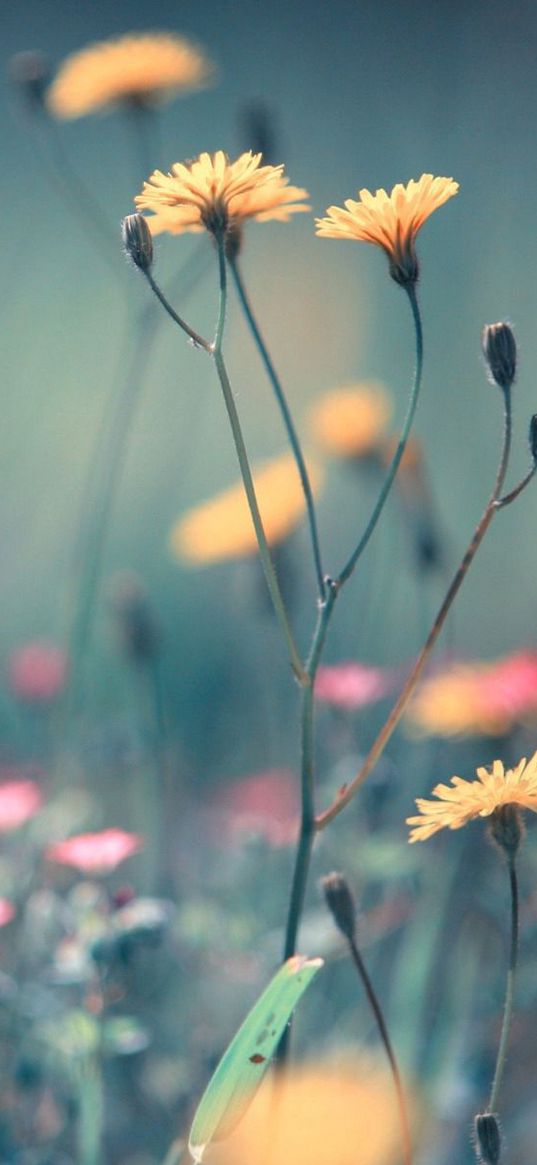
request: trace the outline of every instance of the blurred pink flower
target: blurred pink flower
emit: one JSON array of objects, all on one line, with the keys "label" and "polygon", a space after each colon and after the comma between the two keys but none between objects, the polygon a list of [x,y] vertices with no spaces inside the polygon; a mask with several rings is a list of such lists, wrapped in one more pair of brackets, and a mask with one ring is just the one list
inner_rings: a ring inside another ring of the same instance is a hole
[{"label": "blurred pink flower", "polygon": [[501,722],[504,718],[507,724],[537,710],[537,651],[522,650],[500,660],[488,668],[481,677],[481,693],[492,714],[496,714]]},{"label": "blurred pink flower", "polygon": [[55,699],[65,685],[68,668],[67,656],[62,649],[44,640],[35,640],[18,648],[12,652],[9,662],[9,682],[12,692],[18,699],[30,703],[47,703]]},{"label": "blurred pink flower", "polygon": [[42,796],[41,791],[37,783],[31,780],[8,780],[0,785],[0,833],[15,830],[38,812],[42,803]]},{"label": "blurred pink flower", "polygon": [[219,790],[211,806],[214,831],[218,839],[230,845],[240,839],[241,835],[251,833],[263,837],[270,846],[279,847],[294,843],[297,837],[299,817],[299,801],[297,780],[289,769],[270,769],[229,783],[223,790]]},{"label": "blurred pink flower", "polygon": [[100,832],[82,834],[50,845],[44,854],[49,860],[68,865],[86,874],[103,874],[113,871],[118,865],[143,847],[143,838],[138,835],[126,832],[120,829],[111,828]]},{"label": "blurred pink flower", "polygon": [[343,709],[350,710],[362,708],[383,698],[395,687],[396,677],[394,672],[349,661],[335,665],[319,667],[315,683],[315,696],[321,701]]},{"label": "blurred pink flower", "polygon": [[0,928],[8,924],[14,917],[16,912],[15,907],[11,901],[0,896]]}]

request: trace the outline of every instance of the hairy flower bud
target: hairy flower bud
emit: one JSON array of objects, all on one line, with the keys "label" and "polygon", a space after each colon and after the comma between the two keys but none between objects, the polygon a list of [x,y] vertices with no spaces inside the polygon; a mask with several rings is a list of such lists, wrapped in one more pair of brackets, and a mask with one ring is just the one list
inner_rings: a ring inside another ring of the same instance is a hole
[{"label": "hairy flower bud", "polygon": [[135,265],[144,272],[148,271],[151,267],[153,262],[153,243],[151,233],[145,217],[139,213],[134,213],[125,217],[122,223],[122,235],[124,248],[129,257]]},{"label": "hairy flower bud", "polygon": [[492,838],[508,858],[513,858],[518,849],[524,833],[524,825],[519,807],[515,804],[504,804],[497,807],[490,816],[489,823],[490,834]]},{"label": "hairy flower bud", "polygon": [[528,437],[531,455],[534,462],[537,462],[537,414],[535,414],[531,417]]},{"label": "hairy flower bud", "polygon": [[321,885],[327,905],[339,930],[350,942],[354,942],[356,927],[356,907],[352,892],[344,875],[337,872],[333,872],[321,880]]},{"label": "hairy flower bud", "polygon": [[509,389],[515,380],[517,357],[516,341],[512,329],[509,324],[502,322],[485,326],[482,336],[482,348],[491,381],[503,389]]},{"label": "hairy flower bud", "polygon": [[499,1165],[501,1150],[501,1132],[498,1120],[494,1113],[476,1114],[474,1127],[476,1148],[478,1153],[478,1160],[484,1165]]}]

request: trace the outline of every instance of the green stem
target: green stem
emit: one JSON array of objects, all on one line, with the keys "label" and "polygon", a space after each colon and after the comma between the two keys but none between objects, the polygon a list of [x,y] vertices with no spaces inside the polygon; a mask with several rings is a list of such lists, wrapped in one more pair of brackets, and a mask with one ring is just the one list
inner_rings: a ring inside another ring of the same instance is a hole
[{"label": "green stem", "polygon": [[512,1016],[514,991],[518,954],[519,920],[519,910],[518,883],[514,855],[510,855],[508,859],[511,899],[511,931],[510,952],[502,1026],[495,1070],[488,1107],[489,1112],[494,1113],[497,1107],[498,1097],[505,1065],[506,1052]]},{"label": "green stem", "polygon": [[491,495],[466,551],[454,576],[419,655],[399,697],[354,779],[340,792],[334,802],[316,818],[316,830],[322,830],[335,818],[350,801],[377,763],[400,720],[414,691],[426,663],[442,629],[448,613],[489,526],[497,511],[497,501],[501,494],[507,468],[511,443],[512,421],[511,396],[509,388],[505,388],[503,393],[504,399],[504,431],[502,449],[494,487]]},{"label": "green stem", "polygon": [[307,683],[307,676],[295,643],[273,564],[260,513],[246,448],[238,415],[222,351],[222,345],[225,321],[227,296],[226,265],[223,242],[220,240],[218,247],[220,286],[219,309],[214,341],[210,348],[218,375],[231,428],[244,487],[256,535],[262,567],[277,618],[284,636],[294,674],[302,685]]},{"label": "green stem", "polygon": [[355,940],[349,937],[348,942],[352,958],[361,980],[370,1006],[375,1018],[383,1045],[389,1061],[397,1097],[403,1140],[403,1153],[405,1165],[412,1165],[412,1152],[410,1130],[405,1098],[399,1069],[381,1006]]},{"label": "green stem", "polygon": [[358,561],[365,549],[377,525],[390,491],[405,450],[413,421],[419,397],[422,379],[423,359],[423,335],[421,318],[415,285],[411,283],[405,287],[412,311],[416,338],[416,364],[412,388],[406,415],[398,444],[377,501],[365,530],[358,544],[338,577],[338,585],[343,585],[351,575]]},{"label": "green stem", "polygon": [[98,1054],[89,1057],[80,1070],[78,1094],[78,1108],[77,1137],[78,1147],[77,1160],[80,1165],[100,1165],[102,1159],[101,1152],[101,1145],[103,1126],[103,1112],[104,1104],[101,1069]]},{"label": "green stem", "polygon": [[199,347],[210,353],[211,349],[210,343],[194,330],[177,314],[152,276],[149,270],[144,270],[144,274],[151,288],[159,301],[173,320],[188,336],[196,348]]},{"label": "green stem", "polygon": [[261,333],[250,303],[236,258],[231,257],[229,261],[240,303],[274,392],[281,413],[298,471],[306,504],[315,569],[320,600],[323,601],[325,594],[325,583],[313,494],[307,468],[295,426],[283,388]]}]

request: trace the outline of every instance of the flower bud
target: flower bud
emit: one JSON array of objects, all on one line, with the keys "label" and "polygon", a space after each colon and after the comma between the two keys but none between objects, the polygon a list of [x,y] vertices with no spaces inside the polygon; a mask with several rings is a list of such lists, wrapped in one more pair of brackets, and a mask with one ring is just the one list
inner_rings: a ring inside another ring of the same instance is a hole
[{"label": "flower bud", "polygon": [[503,389],[509,389],[514,381],[516,373],[517,352],[514,334],[509,324],[502,322],[485,326],[482,336],[482,344],[483,352],[488,369],[490,379]]},{"label": "flower bud", "polygon": [[141,270],[145,272],[151,268],[153,261],[153,243],[151,233],[145,217],[138,212],[125,217],[122,223],[122,237],[125,250],[132,262]]},{"label": "flower bud", "polygon": [[323,891],[326,903],[333,917],[335,924],[349,942],[354,942],[356,929],[356,905],[349,885],[344,874],[333,872],[321,880],[321,887]]},{"label": "flower bud", "polygon": [[127,654],[134,663],[141,665],[147,665],[157,658],[161,644],[160,630],[153,615],[148,596],[142,584],[135,575],[124,574],[115,579],[111,597],[112,605],[117,618],[122,644]]},{"label": "flower bud", "polygon": [[479,1161],[484,1165],[499,1165],[501,1150],[501,1132],[498,1120],[495,1114],[491,1113],[476,1114],[474,1127],[475,1133],[475,1142]]},{"label": "flower bud", "polygon": [[36,110],[43,109],[45,102],[45,92],[50,79],[50,72],[45,59],[39,51],[24,51],[14,55],[10,60],[8,66],[8,73],[9,79],[14,88],[17,89],[28,110]]},{"label": "flower bud", "polygon": [[537,414],[535,414],[531,417],[528,436],[531,455],[534,462],[537,462]]},{"label": "flower bud", "polygon": [[509,858],[513,858],[518,849],[523,836],[524,828],[522,817],[519,807],[514,804],[506,804],[498,806],[491,815],[489,827],[491,837]]}]

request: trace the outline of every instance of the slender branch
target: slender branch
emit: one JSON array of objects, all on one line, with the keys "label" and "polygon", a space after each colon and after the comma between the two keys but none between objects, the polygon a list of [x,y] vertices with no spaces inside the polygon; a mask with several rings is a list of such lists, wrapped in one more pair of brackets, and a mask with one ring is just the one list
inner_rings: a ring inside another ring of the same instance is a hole
[{"label": "slender branch", "polygon": [[510,952],[502,1026],[495,1070],[488,1107],[489,1112],[494,1113],[497,1107],[498,1096],[502,1080],[513,1008],[514,988],[518,955],[519,911],[518,883],[514,855],[510,855],[508,862],[511,898],[511,929]]},{"label": "slender branch", "polygon": [[239,299],[265,369],[270,381],[281,413],[298,471],[306,504],[315,569],[320,600],[325,598],[325,581],[313,494],[307,468],[296,429],[282,385],[277,373],[253,312],[236,258],[230,257],[229,262]]},{"label": "slender branch", "polygon": [[537,461],[536,461],[526,475],[521,480],[516,487],[502,497],[497,499],[495,504],[497,509],[499,509],[511,504],[523,491],[532,479],[537,471]]},{"label": "slender branch", "polygon": [[405,287],[411,307],[415,329],[416,341],[416,364],[412,388],[406,415],[398,444],[377,501],[362,537],[339,576],[337,581],[340,586],[344,584],[353,572],[375,529],[385,505],[405,450],[415,414],[421,388],[423,364],[423,335],[420,311],[417,299],[415,284],[411,283]]},{"label": "slender branch", "polygon": [[187,335],[195,347],[202,348],[211,355],[212,349],[210,342],[205,339],[188,325],[175,311],[166,298],[164,294],[156,283],[149,270],[144,270],[143,273],[155,295],[172,319]]},{"label": "slender branch", "polygon": [[375,766],[399,722],[414,691],[421,674],[441,631],[448,613],[487,530],[497,510],[496,503],[501,494],[508,463],[511,440],[512,420],[510,391],[507,387],[504,391],[504,434],[500,459],[494,487],[491,495],[466,551],[454,576],[432,626],[430,632],[398,699],[354,779],[339,793],[333,804],[316,818],[316,829],[321,830],[333,820],[349,802]]}]

